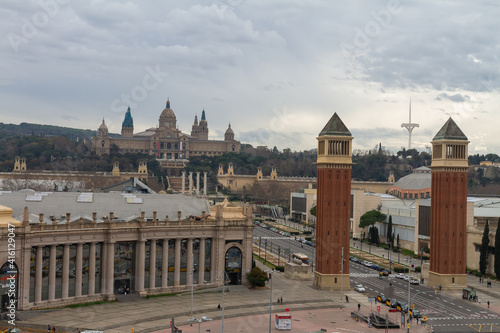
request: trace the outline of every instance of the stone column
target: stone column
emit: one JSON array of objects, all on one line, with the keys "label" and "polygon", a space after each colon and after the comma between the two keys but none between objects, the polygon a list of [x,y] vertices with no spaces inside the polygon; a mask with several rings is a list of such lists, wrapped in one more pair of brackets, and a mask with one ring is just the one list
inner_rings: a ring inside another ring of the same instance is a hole
[{"label": "stone column", "polygon": [[200,187],[200,172],[197,172],[196,175],[196,195],[198,196],[200,193],[199,189]]},{"label": "stone column", "polygon": [[184,171],[182,171],[182,189],[181,193],[184,194],[185,192],[185,180],[186,172]]},{"label": "stone column", "polygon": [[88,272],[89,276],[88,283],[89,283],[88,290],[88,295],[92,295],[95,294],[95,276],[96,272],[95,268],[96,264],[96,255],[95,257],[96,249],[96,242],[91,242],[89,248],[89,264]]},{"label": "stone column", "polygon": [[199,247],[199,252],[198,265],[199,263],[198,270],[199,268],[198,275],[198,285],[203,285],[204,283],[204,278],[205,258],[205,238],[200,238]]},{"label": "stone column", "polygon": [[180,272],[181,252],[181,240],[182,239],[178,238],[175,241],[175,246],[174,253],[175,257],[174,262],[174,287],[178,287],[180,284]]},{"label": "stone column", "polygon": [[[219,271],[218,266],[216,260],[216,253],[218,249],[218,247],[216,243],[216,238],[212,238],[211,241],[211,251],[210,258],[211,256],[210,267],[210,281],[213,282],[217,282],[218,278],[223,277],[224,277],[224,273],[223,273],[225,269],[224,265],[222,265],[222,271]],[[223,259],[225,254],[223,254],[222,253]],[[220,277],[218,276],[216,275],[220,275]]]},{"label": "stone column", "polygon": [[205,197],[207,194],[207,172],[204,172],[204,180],[203,180],[204,182],[203,193]]},{"label": "stone column", "polygon": [[186,279],[186,285],[191,286],[193,282],[194,275],[193,256],[193,240],[194,239],[190,238],[187,241],[187,265],[186,274],[187,272]]},{"label": "stone column", "polygon": [[62,298],[68,298],[69,292],[69,269],[70,245],[68,244],[64,244],[63,254],[62,275]]},{"label": "stone column", "polygon": [[150,273],[149,280],[149,289],[154,289],[156,286],[156,240],[151,240],[150,243],[150,260],[149,264],[150,270],[149,268]]},{"label": "stone column", "polygon": [[113,295],[114,293],[114,247],[115,243],[113,242],[108,242],[110,243],[105,243],[105,249],[106,263],[105,267],[103,264],[103,269],[105,272],[105,280],[106,278],[105,287],[105,294],[109,295]]},{"label": "stone column", "polygon": [[162,264],[162,288],[167,288],[168,282],[168,254],[169,240],[167,239],[163,239],[163,243]]},{"label": "stone column", "polygon": [[76,254],[75,271],[76,269],[75,276],[75,296],[78,297],[82,295],[82,272],[83,266],[82,268],[83,249],[83,245],[82,243],[78,243],[76,249]]},{"label": "stone column", "polygon": [[106,285],[107,281],[106,277],[107,273],[108,262],[107,264],[107,248],[106,243],[101,243],[101,251],[102,255],[101,260],[101,292],[102,294],[106,294],[107,287]]},{"label": "stone column", "polygon": [[49,274],[49,287],[48,300],[52,302],[55,298],[55,292],[56,270],[56,245],[51,245],[50,250]]},{"label": "stone column", "polygon": [[35,274],[35,303],[40,303],[42,298],[42,286],[43,278],[42,274],[43,270],[43,246],[37,246],[36,253]]},{"label": "stone column", "polygon": [[192,195],[193,183],[193,173],[191,172],[189,172],[189,195]]},{"label": "stone column", "polygon": [[143,292],[144,290],[144,282],[145,260],[145,242],[144,240],[140,240],[136,242],[137,249],[136,256],[137,254],[136,263],[136,285],[135,287],[137,292]]}]

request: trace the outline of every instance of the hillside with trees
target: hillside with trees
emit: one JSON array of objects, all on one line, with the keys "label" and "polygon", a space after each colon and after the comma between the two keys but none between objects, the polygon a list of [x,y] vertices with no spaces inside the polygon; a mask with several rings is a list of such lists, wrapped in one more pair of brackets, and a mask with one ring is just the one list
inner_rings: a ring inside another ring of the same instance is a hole
[{"label": "hillside with trees", "polygon": [[[140,160],[147,160],[149,170],[159,177],[165,177],[165,174],[153,156],[133,153],[119,154],[117,149],[112,149],[109,155],[98,156],[91,152],[88,138],[95,134],[95,131],[76,129],[54,126],[23,123],[18,125],[0,123],[0,171],[7,172],[12,171],[15,157],[18,156],[26,158],[29,170],[111,171],[114,162],[119,161],[121,171],[136,171]],[[229,153],[216,156],[201,156],[191,157],[186,171],[208,172],[213,182],[215,182],[219,164],[223,164],[226,171],[229,162],[233,162],[235,174],[244,175],[256,175],[258,167],[262,167],[264,175],[269,175],[272,167],[276,166],[279,177],[316,177],[316,166],[317,150],[293,151],[287,147],[281,151],[274,147],[270,149],[265,146],[254,147],[248,144],[241,144],[241,154]],[[393,171],[397,180],[421,166],[431,166],[431,154],[413,149],[407,150],[403,149],[395,154],[385,151],[381,144],[369,151],[354,151],[353,158],[352,177],[356,180],[387,181],[390,172]],[[476,166],[469,169],[469,193],[490,195],[500,193],[500,168],[492,166],[479,166],[484,161],[499,163],[500,157],[495,154],[477,155],[469,155],[469,164]]]}]

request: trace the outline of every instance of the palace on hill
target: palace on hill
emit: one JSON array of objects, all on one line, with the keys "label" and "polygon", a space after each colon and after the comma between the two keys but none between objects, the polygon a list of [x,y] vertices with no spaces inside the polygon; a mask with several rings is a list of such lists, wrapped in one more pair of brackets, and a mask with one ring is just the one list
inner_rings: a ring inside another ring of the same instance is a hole
[{"label": "palace on hill", "polygon": [[199,123],[196,115],[190,135],[180,131],[177,126],[175,113],[170,107],[170,101],[167,100],[166,107],[162,112],[159,118],[159,126],[147,129],[144,132],[134,133],[133,119],[129,107],[122,123],[121,137],[115,138],[110,137],[104,119],[97,131],[97,136],[91,138],[92,151],[96,152],[98,155],[109,154],[112,147],[117,147],[120,153],[142,153],[151,155],[155,155],[157,159],[164,160],[171,160],[184,159],[194,156],[215,156],[230,152],[240,153],[240,142],[234,139],[234,133],[229,124],[224,136],[224,140],[209,140],[208,137],[209,130],[204,109],[202,113]]}]

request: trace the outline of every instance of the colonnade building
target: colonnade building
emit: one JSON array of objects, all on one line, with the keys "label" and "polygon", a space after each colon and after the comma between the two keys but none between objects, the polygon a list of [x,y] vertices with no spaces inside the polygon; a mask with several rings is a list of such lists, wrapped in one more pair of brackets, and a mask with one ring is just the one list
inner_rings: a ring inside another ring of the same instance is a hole
[{"label": "colonnade building", "polygon": [[[8,252],[6,246],[0,249],[0,276],[2,285],[9,283],[8,277],[14,275],[16,283],[15,297],[18,309],[24,310],[55,307],[71,304],[115,299],[117,294],[136,293],[142,295],[166,294],[191,290],[222,286],[223,281],[233,284],[246,284],[246,273],[251,270],[253,228],[251,207],[247,205],[238,206],[226,201],[211,207],[205,199],[179,195],[172,195],[105,193],[23,193],[0,193],[1,202],[17,203],[16,207],[12,208],[0,205],[0,239],[6,244],[10,233],[15,242],[15,256]],[[8,288],[0,288],[3,307],[10,302]],[[16,220],[11,216],[19,209],[23,210],[22,221]],[[75,213],[59,214],[60,209],[71,208]],[[120,217],[111,212],[102,213],[109,207],[115,208]],[[18,198],[14,201],[5,199],[12,196]],[[54,215],[48,216],[48,211],[54,211]],[[151,211],[150,207],[157,207],[157,211]]]}]

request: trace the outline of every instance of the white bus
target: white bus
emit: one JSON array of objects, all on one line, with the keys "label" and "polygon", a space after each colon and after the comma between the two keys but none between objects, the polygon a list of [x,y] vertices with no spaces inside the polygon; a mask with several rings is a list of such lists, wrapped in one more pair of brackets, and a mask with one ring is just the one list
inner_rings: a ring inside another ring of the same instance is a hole
[{"label": "white bus", "polygon": [[293,253],[292,255],[292,259],[295,261],[300,261],[301,263],[309,265],[309,263],[308,256],[302,253]]}]

